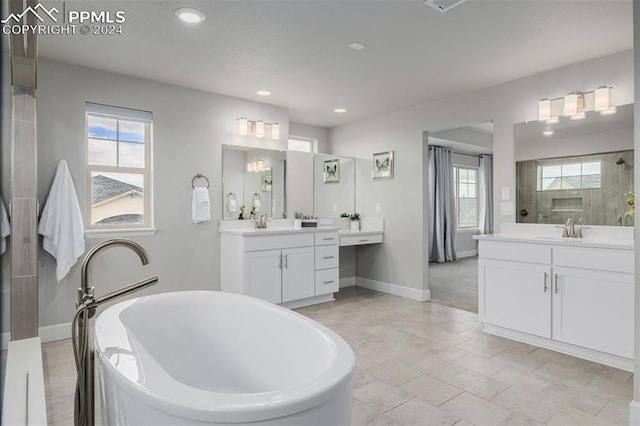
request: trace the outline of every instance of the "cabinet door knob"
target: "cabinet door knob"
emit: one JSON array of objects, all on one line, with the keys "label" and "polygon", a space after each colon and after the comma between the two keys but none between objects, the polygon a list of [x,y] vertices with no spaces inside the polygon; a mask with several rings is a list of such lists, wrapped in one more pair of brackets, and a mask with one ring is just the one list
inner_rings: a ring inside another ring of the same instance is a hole
[{"label": "cabinet door knob", "polygon": [[544,292],[546,293],[548,290],[548,274],[546,271],[544,274]]}]

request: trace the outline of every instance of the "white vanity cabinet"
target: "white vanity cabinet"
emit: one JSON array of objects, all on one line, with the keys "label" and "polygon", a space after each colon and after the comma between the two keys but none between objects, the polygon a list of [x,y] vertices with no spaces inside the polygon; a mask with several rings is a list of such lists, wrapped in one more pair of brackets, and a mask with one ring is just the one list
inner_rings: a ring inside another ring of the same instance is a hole
[{"label": "white vanity cabinet", "polygon": [[494,240],[479,238],[479,320],[484,321],[486,331],[622,368],[632,368],[634,339],[633,334],[634,321],[633,250],[582,246],[580,241],[561,241],[556,244],[548,244]]},{"label": "white vanity cabinet", "polygon": [[296,307],[333,300],[332,293],[338,291],[338,236],[335,230],[323,230],[259,231],[246,230],[242,231],[229,231],[221,233],[221,290],[250,296],[290,307]]}]

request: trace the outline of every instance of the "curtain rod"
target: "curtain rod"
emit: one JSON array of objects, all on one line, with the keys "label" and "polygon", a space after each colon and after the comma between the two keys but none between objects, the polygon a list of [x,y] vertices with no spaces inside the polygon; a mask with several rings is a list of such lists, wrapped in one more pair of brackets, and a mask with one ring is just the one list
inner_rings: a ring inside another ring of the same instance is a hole
[{"label": "curtain rod", "polygon": [[[455,151],[453,150],[450,151],[454,154],[468,156],[479,157],[483,155],[488,155],[492,156],[492,154],[473,154]],[[450,148],[443,147],[438,145],[429,145],[429,149],[434,148],[434,147],[450,149]]]}]

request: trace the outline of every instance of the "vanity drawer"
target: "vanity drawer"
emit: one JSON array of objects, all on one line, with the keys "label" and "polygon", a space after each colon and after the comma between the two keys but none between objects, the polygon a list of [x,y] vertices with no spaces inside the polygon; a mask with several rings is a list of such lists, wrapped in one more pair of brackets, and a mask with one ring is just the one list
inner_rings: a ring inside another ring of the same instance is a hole
[{"label": "vanity drawer", "polygon": [[488,258],[501,260],[518,261],[532,263],[551,264],[551,247],[538,244],[517,243],[490,241],[485,241],[481,240],[479,243],[479,258]]},{"label": "vanity drawer", "polygon": [[361,245],[366,244],[374,244],[383,242],[383,235],[381,232],[380,234],[358,235],[346,235],[340,237],[340,245],[343,246]]},{"label": "vanity drawer", "polygon": [[315,233],[315,246],[328,245],[337,245],[339,242],[339,237],[337,232],[324,232],[320,233]]},{"label": "vanity drawer", "polygon": [[336,244],[332,246],[319,246],[315,247],[315,269],[317,270],[333,268],[337,268],[339,259],[339,248]]},{"label": "vanity drawer", "polygon": [[573,247],[553,247],[553,260],[554,266],[564,266],[578,268],[627,273],[634,273],[634,251],[629,250],[602,249],[583,247],[585,248]]},{"label": "vanity drawer", "polygon": [[298,247],[314,246],[314,233],[299,233],[301,234],[277,235],[259,235],[247,237],[244,237],[244,251],[254,251],[263,250],[282,249]]},{"label": "vanity drawer", "polygon": [[315,273],[315,296],[320,295],[333,293],[339,291],[339,268],[333,268],[317,271]]}]

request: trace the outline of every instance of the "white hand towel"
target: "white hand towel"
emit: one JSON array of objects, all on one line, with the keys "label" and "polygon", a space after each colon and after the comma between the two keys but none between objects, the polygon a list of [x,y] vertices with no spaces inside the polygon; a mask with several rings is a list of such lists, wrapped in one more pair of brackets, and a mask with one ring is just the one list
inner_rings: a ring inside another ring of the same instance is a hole
[{"label": "white hand towel", "polygon": [[10,226],[6,209],[3,201],[0,195],[0,255],[4,253],[6,249],[6,237],[10,235]]},{"label": "white hand towel", "polygon": [[39,234],[43,235],[43,248],[57,260],[56,274],[58,283],[64,278],[80,256],[84,253],[85,247],[83,224],[80,209],[72,179],[66,160],[61,160],[58,164],[53,183],[42,213],[38,229]]},{"label": "white hand towel", "polygon": [[228,203],[228,208],[229,212],[236,212],[236,200],[229,200]]},{"label": "white hand towel", "polygon": [[260,211],[261,205],[261,204],[260,200],[257,199],[253,201],[253,205],[254,209],[256,212]]},{"label": "white hand towel", "polygon": [[207,188],[201,187],[196,187],[193,192],[192,205],[192,219],[194,223],[200,223],[209,222],[211,218],[210,207],[209,193]]}]

